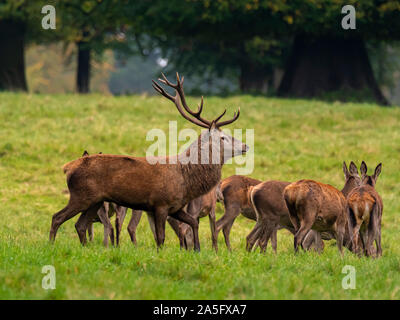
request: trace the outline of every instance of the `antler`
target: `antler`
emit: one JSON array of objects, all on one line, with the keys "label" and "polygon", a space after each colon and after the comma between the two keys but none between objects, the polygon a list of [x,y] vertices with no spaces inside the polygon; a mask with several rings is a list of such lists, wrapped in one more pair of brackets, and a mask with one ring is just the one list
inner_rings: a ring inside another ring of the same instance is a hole
[{"label": "antler", "polygon": [[[175,96],[168,94],[159,84],[152,80],[154,89],[165,97],[172,101],[176,106],[178,110],[185,119],[195,124],[205,128],[210,128],[214,124],[218,128],[233,122],[239,117],[240,109],[237,114],[235,112],[233,120],[224,121],[219,123],[218,122],[225,114],[227,109],[219,116],[215,120],[211,121],[204,119],[201,115],[203,108],[204,101],[203,100],[203,96],[201,97],[201,101],[196,112],[192,111],[188,106],[186,102],[182,84],[183,86],[184,78],[183,76],[181,80],[178,73],[176,73],[177,83],[175,84],[171,83],[165,76],[162,72],[163,79],[158,79],[159,81],[168,86],[173,88],[176,92]],[[190,114],[194,119],[185,114],[182,108],[182,104],[186,112]]]},{"label": "antler", "polygon": [[234,117],[230,120],[223,121],[218,123],[218,121],[226,112],[226,108],[225,111],[215,120],[216,124],[216,127],[220,128],[221,127],[228,124],[232,123],[237,120],[240,114],[240,107],[239,107],[237,112],[234,113]]}]

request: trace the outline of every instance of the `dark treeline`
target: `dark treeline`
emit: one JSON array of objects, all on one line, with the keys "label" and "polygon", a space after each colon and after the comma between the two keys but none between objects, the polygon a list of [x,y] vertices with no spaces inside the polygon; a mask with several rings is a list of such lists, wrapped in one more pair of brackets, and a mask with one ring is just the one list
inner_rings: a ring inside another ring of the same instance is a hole
[{"label": "dark treeline", "polygon": [[[28,43],[46,44],[52,42],[61,42],[75,45],[77,49],[76,91],[80,93],[90,92],[91,60],[101,56],[105,49],[112,49],[120,57],[161,55],[168,63],[165,68],[166,73],[178,70],[182,73],[192,75],[211,85],[215,79],[231,79],[242,93],[273,93],[279,96],[312,98],[336,93],[342,101],[352,97],[373,100],[383,105],[388,104],[377,82],[383,78],[374,73],[367,46],[381,47],[382,43],[391,43],[400,39],[400,3],[396,1],[365,0],[354,4],[356,11],[356,29],[344,30],[341,25],[343,16],[342,9],[349,1],[313,1],[309,0],[285,2],[280,0],[222,0],[218,1],[178,0],[84,0],[51,0],[24,1],[0,0],[0,90],[27,90],[25,75],[24,51]],[[41,23],[43,16],[41,8],[49,4],[56,8],[56,30],[43,30]]]}]

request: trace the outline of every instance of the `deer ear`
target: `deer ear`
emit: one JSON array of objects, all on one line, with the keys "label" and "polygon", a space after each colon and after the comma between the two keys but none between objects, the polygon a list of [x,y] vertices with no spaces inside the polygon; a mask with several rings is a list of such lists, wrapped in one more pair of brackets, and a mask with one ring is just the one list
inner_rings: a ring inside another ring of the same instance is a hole
[{"label": "deer ear", "polygon": [[350,175],[350,174],[347,167],[345,160],[343,163],[343,170],[345,177],[346,180]]},{"label": "deer ear", "polygon": [[367,169],[368,171],[366,163],[363,160],[360,167],[360,172],[362,176],[363,179],[367,174]]},{"label": "deer ear", "polygon": [[375,169],[375,171],[373,175],[373,179],[376,181],[381,172],[382,167],[382,163],[380,163]]},{"label": "deer ear", "polygon": [[89,153],[85,150],[82,155],[82,157],[89,156]]},{"label": "deer ear", "polygon": [[353,161],[352,160],[349,167],[351,175],[356,176],[358,176],[358,171],[357,167]]}]

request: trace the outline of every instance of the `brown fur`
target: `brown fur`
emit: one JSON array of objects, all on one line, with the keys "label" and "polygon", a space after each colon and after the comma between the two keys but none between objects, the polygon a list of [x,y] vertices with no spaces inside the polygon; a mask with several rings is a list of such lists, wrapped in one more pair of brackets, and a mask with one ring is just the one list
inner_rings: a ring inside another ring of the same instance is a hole
[{"label": "brown fur", "polygon": [[[185,206],[185,211],[191,216],[197,220],[208,215],[209,216],[213,247],[217,252],[217,240],[215,236],[215,205],[218,197],[221,197],[220,190],[220,184],[216,185],[210,192],[195,199]],[[181,222],[169,216],[167,220],[179,239],[181,248],[189,249],[193,247],[193,232],[190,225]],[[131,221],[129,222],[128,231],[132,240],[136,245],[136,236],[135,238],[136,229],[140,221],[141,215],[141,211],[139,215],[132,215]],[[148,214],[148,218],[150,223],[151,229],[156,238],[153,219],[151,215]]]},{"label": "brown fur", "polygon": [[[220,183],[208,193],[191,201],[185,208],[188,214],[194,218],[198,220],[201,218],[208,216],[210,225],[212,244],[216,252],[218,251],[218,247],[217,240],[216,230],[215,211],[218,194],[220,192]],[[182,248],[188,249],[193,246],[193,240],[192,230],[188,224],[182,223],[179,222],[178,237],[180,240],[181,249]]]},{"label": "brown fur", "polygon": [[[104,201],[111,202],[137,210],[144,210],[153,214],[158,247],[163,245],[165,237],[165,223],[169,215],[191,226],[194,232],[194,244],[195,250],[200,250],[200,245],[198,237],[198,222],[184,211],[184,206],[192,200],[208,192],[220,181],[222,165],[228,152],[233,156],[245,153],[249,149],[246,145],[222,132],[219,128],[236,120],[239,116],[239,112],[230,120],[218,122],[222,115],[213,121],[208,121],[200,117],[202,106],[198,112],[190,111],[185,103],[179,77],[177,76],[178,84],[174,88],[177,92],[177,96],[173,97],[166,94],[160,86],[156,85],[156,90],[174,102],[181,115],[190,121],[208,129],[199,136],[198,140],[191,145],[188,150],[177,156],[153,158],[160,160],[165,160],[167,164],[159,163],[152,164],[145,158],[116,155],[94,155],[86,156],[70,162],[64,166],[70,195],[69,203],[65,208],[53,215],[50,233],[50,240],[54,241],[60,225],[80,212],[83,212],[76,225],[80,240],[82,244],[86,244],[86,232],[88,224],[93,220]],[[212,148],[219,144],[220,154],[219,163],[213,164],[211,156],[208,163],[201,164],[188,163],[186,155],[197,152],[198,159],[201,159],[202,148],[206,150],[212,155]],[[184,113],[181,102],[189,115]]]},{"label": "brown fur", "polygon": [[[103,242],[106,247],[108,246],[108,239],[109,237],[113,246],[114,244],[114,230],[111,224],[110,219],[115,213],[116,217],[115,223],[116,231],[116,237],[117,247],[119,244],[119,242],[121,227],[127,211],[126,207],[119,206],[113,203],[104,202],[100,208],[98,209],[97,214],[87,226],[87,230],[90,242],[93,240],[93,223],[97,222],[101,222],[104,227],[104,238]],[[82,157],[86,157],[90,154],[85,150],[83,153]],[[75,227],[79,230],[82,227],[79,225]],[[98,153],[102,155],[102,152]]]},{"label": "brown fur", "polygon": [[[373,255],[382,256],[381,237],[381,223],[383,207],[383,203],[381,197],[375,189],[375,184],[381,170],[382,165],[380,164],[376,167],[374,175],[370,176],[367,175],[367,166],[363,160],[360,170],[361,170],[363,185],[353,190],[348,196],[349,215],[353,232],[352,237],[353,246],[358,254],[361,252],[359,241],[362,241],[364,252],[368,257]],[[374,250],[373,245],[374,240],[376,245],[376,251]]]},{"label": "brown fur", "polygon": [[[283,195],[283,191],[291,182],[275,181],[266,181],[255,186],[252,191],[250,198],[257,214],[257,223],[251,232],[247,237],[247,242],[246,249],[250,252],[257,241],[262,252],[265,252],[269,239],[271,239],[272,248],[276,252],[277,247],[276,232],[282,227],[294,234],[294,228],[290,220],[288,210]],[[310,233],[307,237],[303,245],[308,249],[315,245],[316,250],[322,251],[323,247],[323,243],[318,233],[310,230]]]},{"label": "brown fur", "polygon": [[311,180],[301,180],[287,186],[284,191],[284,198],[290,214],[290,219],[295,229],[294,244],[295,251],[298,252],[298,246],[301,245],[308,232],[312,229],[319,232],[324,232],[332,235],[337,241],[337,246],[342,255],[342,248],[348,219],[347,216],[347,205],[346,196],[349,191],[360,185],[361,181],[358,175],[358,171],[354,163],[351,161],[349,172],[345,163],[343,165],[343,169],[345,174],[346,182],[342,192],[330,185]]},{"label": "brown fur", "polygon": [[249,193],[252,187],[261,183],[261,181],[245,176],[237,175],[233,175],[221,181],[221,191],[223,195],[223,199],[225,210],[224,214],[216,223],[216,229],[217,237],[220,230],[222,229],[228,250],[231,250],[230,240],[229,237],[232,226],[236,218],[241,214],[247,218],[256,221],[256,214],[254,210],[249,197]]}]

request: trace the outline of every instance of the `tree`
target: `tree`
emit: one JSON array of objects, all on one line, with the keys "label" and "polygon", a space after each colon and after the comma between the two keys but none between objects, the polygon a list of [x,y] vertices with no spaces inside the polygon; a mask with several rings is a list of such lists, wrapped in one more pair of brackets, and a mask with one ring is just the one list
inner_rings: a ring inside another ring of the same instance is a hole
[{"label": "tree", "polygon": [[76,43],[77,49],[77,67],[76,84],[77,92],[82,93],[88,93],[90,89],[91,62],[94,54],[100,55],[107,48],[113,47],[119,42],[117,34],[119,28],[123,25],[124,13],[124,6],[127,1],[121,0],[60,0],[58,3],[58,9],[61,19],[60,37],[63,41]]},{"label": "tree", "polygon": [[44,4],[43,1],[33,1],[23,0],[19,1],[7,0],[3,0],[0,4],[0,90],[18,90],[27,91],[27,86],[25,72],[24,52],[26,43],[30,41],[36,41],[45,39],[46,35],[42,33],[41,18],[41,8]]},{"label": "tree", "polygon": [[[283,79],[278,92],[282,96],[313,97],[332,92],[343,91],[351,95],[357,92],[366,92],[382,105],[388,103],[381,93],[374,77],[365,45],[366,39],[385,40],[394,40],[400,38],[400,5],[398,1],[368,0],[357,2],[353,0],[343,0],[333,1],[297,0],[288,2],[280,0],[221,0],[217,1],[171,0],[167,2],[159,0],[149,1],[143,0],[135,3],[135,9],[142,27],[148,32],[157,36],[172,37],[177,36],[215,44],[222,40],[226,43],[234,42],[243,42],[257,36],[267,39],[294,38],[290,57],[287,62]],[[342,6],[353,4],[356,10],[356,29],[344,30],[341,25],[342,17]]]}]

